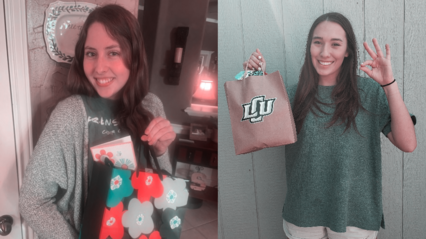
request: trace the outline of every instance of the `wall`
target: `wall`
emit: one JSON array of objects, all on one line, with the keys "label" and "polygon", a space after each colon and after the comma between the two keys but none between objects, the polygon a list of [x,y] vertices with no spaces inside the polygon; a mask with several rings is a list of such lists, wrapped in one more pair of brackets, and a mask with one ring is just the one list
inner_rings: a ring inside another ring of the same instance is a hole
[{"label": "wall", "polygon": [[210,62],[209,69],[210,70],[212,70],[214,64],[214,60],[217,59],[218,55],[218,23],[212,22],[206,22],[205,26],[204,39],[202,46],[202,50],[211,51],[213,51]]},{"label": "wall", "polygon": [[283,76],[285,85],[296,84],[304,55],[306,40],[310,26],[317,17],[326,12],[337,11],[348,17],[354,28],[358,42],[361,63],[369,58],[361,43],[366,40],[372,47],[371,38],[376,37],[383,49],[386,42],[391,46],[393,72],[404,100],[410,112],[416,115],[418,120],[416,130],[418,145],[416,150],[410,154],[401,152],[382,135],[383,194],[384,214],[387,228],[380,231],[378,238],[423,238],[426,233],[426,183],[426,163],[423,156],[426,152],[425,142],[426,128],[421,119],[425,117],[426,111],[422,108],[426,98],[424,91],[426,84],[423,78],[426,74],[426,49],[422,41],[426,34],[423,24],[426,2],[419,0],[407,1],[401,0],[387,1],[385,5],[381,0],[359,0],[355,1],[327,0],[296,1],[290,0],[273,0],[265,1],[246,0],[242,1],[229,1],[219,4],[219,186],[219,238],[285,238],[282,228],[281,212],[285,197],[286,189],[284,147],[272,148],[245,155],[235,156],[228,110],[223,84],[234,77],[242,68],[242,64],[256,48],[259,48],[267,60],[267,72],[279,70]]},{"label": "wall", "polygon": [[[142,26],[147,53],[148,61],[150,64],[150,90],[162,100],[168,118],[172,123],[179,124],[188,124],[201,119],[192,118],[182,110],[190,106],[193,89],[196,77],[197,65],[201,49],[208,5],[208,0],[182,0],[178,1],[170,0],[145,0],[144,5],[144,16]],[[174,36],[172,36],[172,30],[180,26],[185,26],[189,27],[189,33],[187,39],[179,85],[168,85],[164,82],[167,77],[167,65],[173,60],[174,52]]]},{"label": "wall", "polygon": [[[218,1],[216,0],[209,0],[209,5],[207,15],[208,20],[207,21],[205,25],[204,37],[202,46],[202,50],[214,51],[213,55],[212,53],[209,69],[211,70],[214,64],[214,60],[216,59],[217,61],[218,52]],[[216,68],[217,66],[217,62],[216,63]]]},{"label": "wall", "polygon": [[[45,18],[45,11],[51,2],[56,2],[53,0],[27,0],[27,26],[28,28],[29,70],[31,93],[31,97],[33,124],[33,141],[35,145],[42,131],[50,113],[58,101],[67,95],[64,89],[70,64],[58,63],[50,58],[46,51],[46,47],[43,35],[43,26]],[[118,4],[124,7],[137,16],[137,12],[138,0],[121,0]],[[102,5],[115,3],[118,1],[112,0],[84,0],[87,2]],[[64,2],[73,2],[75,1],[61,0]]]}]

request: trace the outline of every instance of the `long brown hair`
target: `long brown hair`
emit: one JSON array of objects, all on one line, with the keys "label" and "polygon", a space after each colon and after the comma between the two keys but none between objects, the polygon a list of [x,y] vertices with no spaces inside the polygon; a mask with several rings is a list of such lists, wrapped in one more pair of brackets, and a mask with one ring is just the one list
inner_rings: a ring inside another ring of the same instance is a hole
[{"label": "long brown hair", "polygon": [[[361,104],[360,98],[357,85],[357,70],[358,62],[357,45],[355,35],[349,20],[340,13],[330,12],[317,18],[310,29],[306,45],[306,50],[304,63],[302,67],[295,96],[293,111],[297,132],[300,133],[305,119],[310,110],[317,117],[316,109],[320,112],[326,114],[320,107],[320,104],[329,106],[334,105],[335,109],[333,116],[327,127],[330,127],[340,120],[339,125],[345,123],[346,125],[344,132],[349,129],[352,124],[355,130],[359,133],[356,126],[355,118],[360,108],[364,109]],[[337,82],[331,94],[334,102],[330,105],[320,101],[317,97],[319,80],[319,75],[313,65],[310,51],[310,47],[312,43],[313,33],[316,27],[323,21],[330,21],[338,24],[345,30],[347,41],[347,48],[348,56],[345,57],[337,77]]]},{"label": "long brown hair", "polygon": [[118,5],[104,5],[106,6],[96,8],[93,12],[90,13],[83,26],[75,48],[75,56],[70,69],[67,82],[68,91],[72,94],[80,94],[90,96],[97,96],[98,94],[85,75],[83,66],[84,56],[84,49],[89,27],[96,22],[103,24],[109,35],[119,43],[120,47],[123,51],[123,57],[126,65],[130,71],[129,78],[122,90],[122,94],[119,98],[118,108],[119,110],[116,114],[117,119],[122,127],[126,128],[134,139],[139,140],[153,116],[150,112],[143,108],[141,102],[148,93],[149,87],[149,78],[147,61],[142,34],[137,20],[129,11]]}]

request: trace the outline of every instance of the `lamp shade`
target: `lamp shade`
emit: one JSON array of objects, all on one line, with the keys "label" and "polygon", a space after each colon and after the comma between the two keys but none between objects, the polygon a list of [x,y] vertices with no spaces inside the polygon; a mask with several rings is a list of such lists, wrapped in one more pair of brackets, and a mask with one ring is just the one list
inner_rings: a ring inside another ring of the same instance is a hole
[{"label": "lamp shade", "polygon": [[192,104],[206,105],[213,106],[217,106],[217,78],[212,77],[210,74],[206,73],[198,75],[200,76],[199,82],[197,88],[194,93],[192,99]]}]

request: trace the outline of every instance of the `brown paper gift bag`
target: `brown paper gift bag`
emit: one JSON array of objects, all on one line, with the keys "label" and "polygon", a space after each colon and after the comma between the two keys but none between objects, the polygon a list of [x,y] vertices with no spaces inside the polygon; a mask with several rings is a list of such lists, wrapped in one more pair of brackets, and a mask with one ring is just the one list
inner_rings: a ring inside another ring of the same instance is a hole
[{"label": "brown paper gift bag", "polygon": [[291,144],[297,141],[295,125],[290,103],[281,75],[278,71],[267,75],[255,76],[249,76],[243,80],[231,81],[225,82],[225,91],[227,99],[230,116],[235,149],[237,155],[251,152],[270,147]]}]

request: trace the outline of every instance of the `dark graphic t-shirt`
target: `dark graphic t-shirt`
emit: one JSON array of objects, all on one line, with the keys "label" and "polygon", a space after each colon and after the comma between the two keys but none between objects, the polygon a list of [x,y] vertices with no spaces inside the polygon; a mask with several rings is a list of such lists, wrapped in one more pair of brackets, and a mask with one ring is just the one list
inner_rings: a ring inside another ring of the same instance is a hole
[{"label": "dark graphic t-shirt", "polygon": [[[88,166],[89,182],[90,182],[93,165],[94,162],[93,157],[90,151],[90,147],[109,142],[129,135],[127,130],[119,126],[119,122],[115,117],[115,112],[117,112],[118,105],[118,101],[106,99],[98,96],[94,97],[82,96],[82,97],[86,110],[88,125],[89,149],[88,162]],[[134,145],[139,153],[135,151],[135,155],[139,155],[140,159],[138,162],[142,163],[142,167],[146,167],[146,160],[144,159],[142,145],[136,145],[134,139],[132,139]]]}]

